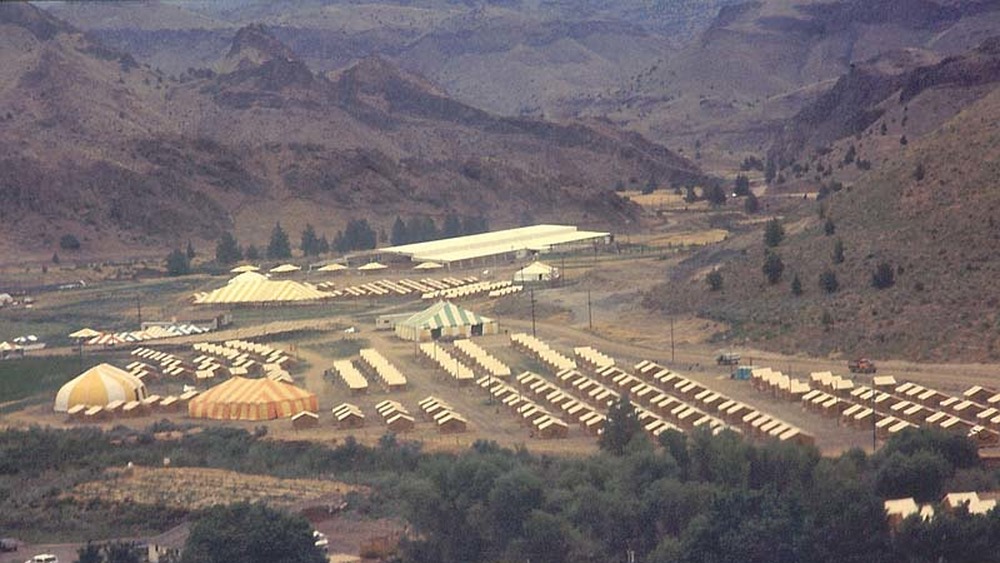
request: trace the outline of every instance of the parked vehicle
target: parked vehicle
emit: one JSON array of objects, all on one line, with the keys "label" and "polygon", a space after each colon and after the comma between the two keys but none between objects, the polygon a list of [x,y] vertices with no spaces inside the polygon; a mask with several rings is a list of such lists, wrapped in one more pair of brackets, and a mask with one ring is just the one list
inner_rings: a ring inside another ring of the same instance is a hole
[{"label": "parked vehicle", "polygon": [[859,358],[848,363],[848,370],[852,373],[875,374],[877,369],[874,362],[866,358]]},{"label": "parked vehicle", "polygon": [[60,563],[56,555],[50,554],[38,554],[33,557],[24,563]]},{"label": "parked vehicle", "polygon": [[720,352],[716,359],[718,365],[738,365],[741,359],[740,353],[730,352]]},{"label": "parked vehicle", "polygon": [[11,538],[0,538],[0,552],[16,552],[18,549],[18,540]]}]

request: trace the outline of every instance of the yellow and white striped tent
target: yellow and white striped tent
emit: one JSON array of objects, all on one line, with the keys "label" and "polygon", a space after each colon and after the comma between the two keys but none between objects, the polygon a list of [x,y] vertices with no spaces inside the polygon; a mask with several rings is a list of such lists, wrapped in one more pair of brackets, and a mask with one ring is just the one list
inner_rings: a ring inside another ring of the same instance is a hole
[{"label": "yellow and white striped tent", "polygon": [[63,385],[57,393],[54,406],[54,410],[58,412],[65,412],[76,405],[103,406],[114,401],[132,401],[141,400],[146,397],[146,387],[140,379],[121,369],[106,363],[102,363],[90,369]]},{"label": "yellow and white striped tent", "polygon": [[241,377],[234,377],[197,396],[188,403],[188,413],[190,417],[224,420],[265,420],[290,417],[304,411],[318,412],[318,401],[315,394],[290,384],[268,379],[249,379]]},{"label": "yellow and white striped tent", "polygon": [[309,284],[289,280],[275,281],[264,279],[232,283],[207,293],[195,294],[194,304],[246,304],[284,302],[295,302],[320,300],[332,297],[330,293],[324,292]]}]

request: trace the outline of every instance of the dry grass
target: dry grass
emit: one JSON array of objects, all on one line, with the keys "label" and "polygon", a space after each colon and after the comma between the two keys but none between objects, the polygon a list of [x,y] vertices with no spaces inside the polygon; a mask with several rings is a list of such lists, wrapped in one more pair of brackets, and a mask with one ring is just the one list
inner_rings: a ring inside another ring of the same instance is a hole
[{"label": "dry grass", "polygon": [[314,501],[362,488],[335,481],[302,479],[281,479],[257,475],[250,475],[219,469],[134,467],[130,469],[113,469],[106,471],[106,479],[80,484],[66,495],[79,502],[94,500],[148,504],[162,504],[167,506],[195,510],[214,505],[238,502],[265,502],[272,506],[290,507],[303,502]]}]

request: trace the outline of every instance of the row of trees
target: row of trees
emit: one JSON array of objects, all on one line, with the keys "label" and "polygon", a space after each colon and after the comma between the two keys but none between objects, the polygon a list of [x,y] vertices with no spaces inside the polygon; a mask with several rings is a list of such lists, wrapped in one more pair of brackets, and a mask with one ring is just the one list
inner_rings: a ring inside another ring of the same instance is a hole
[{"label": "row of trees", "polygon": [[392,245],[400,245],[481,233],[489,231],[487,219],[483,216],[467,217],[463,218],[454,213],[448,213],[440,230],[439,230],[433,218],[426,216],[419,216],[411,217],[407,221],[397,215],[391,230],[390,241]]},{"label": "row of trees", "polygon": [[[625,396],[611,408],[600,454],[583,457],[542,457],[480,441],[460,454],[422,453],[419,446],[387,435],[374,447],[366,447],[349,438],[335,448],[317,444],[267,440],[263,434],[228,428],[209,428],[173,444],[151,439],[152,432],[176,428],[164,421],[142,432],[121,427],[105,432],[95,429],[11,429],[0,434],[0,529],[64,526],[64,515],[89,508],[62,497],[56,487],[70,487],[126,460],[153,465],[167,455],[183,466],[235,469],[284,477],[333,476],[372,485],[372,495],[350,499],[359,513],[405,518],[412,530],[397,559],[404,562],[491,561],[601,562],[634,560],[648,562],[875,562],[1000,561],[1000,510],[983,517],[942,511],[929,523],[913,517],[891,534],[882,505],[883,499],[913,496],[920,502],[938,500],[944,492],[996,488],[997,476],[981,464],[976,446],[962,436],[931,430],[908,429],[889,441],[875,456],[853,449],[837,457],[822,457],[816,448],[772,441],[755,445],[732,432],[666,432],[654,441],[637,425],[631,402]],[[239,504],[195,514],[182,561],[317,561],[305,523],[258,505]],[[90,517],[106,518],[117,509],[103,504]],[[33,478],[40,474],[61,475],[58,485]]]}]

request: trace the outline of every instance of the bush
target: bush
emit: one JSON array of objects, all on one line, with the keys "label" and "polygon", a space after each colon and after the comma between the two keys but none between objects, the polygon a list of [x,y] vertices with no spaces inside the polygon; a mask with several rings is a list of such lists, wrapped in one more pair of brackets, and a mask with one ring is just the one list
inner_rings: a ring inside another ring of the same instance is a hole
[{"label": "bush", "polygon": [[872,285],[877,289],[885,289],[893,286],[895,282],[894,277],[894,272],[892,266],[886,262],[881,262],[876,268],[872,275]]},{"label": "bush", "polygon": [[712,291],[718,291],[722,289],[723,283],[723,276],[718,270],[714,270],[706,275],[706,281]]},{"label": "bush", "polygon": [[77,237],[71,234],[66,234],[61,237],[59,243],[61,249],[74,251],[81,249],[81,244]]},{"label": "bush", "polygon": [[839,283],[835,273],[829,269],[820,274],[819,279],[819,287],[828,293],[835,293],[839,288]]}]

